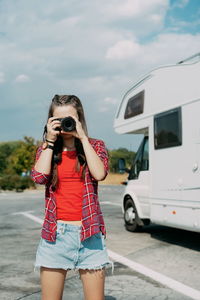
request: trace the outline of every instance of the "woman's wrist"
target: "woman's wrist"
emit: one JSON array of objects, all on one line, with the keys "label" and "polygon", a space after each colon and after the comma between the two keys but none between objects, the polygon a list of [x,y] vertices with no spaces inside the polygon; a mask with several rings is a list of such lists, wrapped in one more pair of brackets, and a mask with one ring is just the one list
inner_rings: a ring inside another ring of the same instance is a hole
[{"label": "woman's wrist", "polygon": [[46,136],[45,141],[50,142],[48,143],[53,143],[53,144],[56,142],[57,136],[55,140],[55,137],[52,137]]},{"label": "woman's wrist", "polygon": [[50,140],[46,138],[45,140],[46,142],[51,144],[54,145],[55,143],[55,141]]},{"label": "woman's wrist", "polygon": [[88,141],[88,137],[86,135],[81,138],[80,139],[82,143],[86,141]]},{"label": "woman's wrist", "polygon": [[50,143],[46,141],[45,141],[42,146],[42,148],[43,150],[48,149],[54,150],[54,144]]}]

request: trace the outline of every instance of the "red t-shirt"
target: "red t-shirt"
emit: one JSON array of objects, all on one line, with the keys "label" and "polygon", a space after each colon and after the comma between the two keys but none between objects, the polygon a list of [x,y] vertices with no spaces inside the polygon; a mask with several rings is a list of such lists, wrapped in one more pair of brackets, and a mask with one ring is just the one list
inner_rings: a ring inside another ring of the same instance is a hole
[{"label": "red t-shirt", "polygon": [[82,167],[80,168],[80,172],[75,171],[76,157],[77,153],[75,149],[74,151],[62,151],[62,159],[61,163],[57,167],[58,181],[58,185],[55,191],[56,202],[57,208],[57,219],[68,221],[72,221],[81,220],[82,216],[82,203],[83,195],[84,179],[81,179],[81,175]]}]

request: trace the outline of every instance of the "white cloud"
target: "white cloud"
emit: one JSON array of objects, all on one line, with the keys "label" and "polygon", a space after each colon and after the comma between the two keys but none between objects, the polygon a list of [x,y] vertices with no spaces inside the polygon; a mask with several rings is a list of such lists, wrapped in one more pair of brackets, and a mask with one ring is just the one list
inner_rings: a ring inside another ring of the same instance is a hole
[{"label": "white cloud", "polygon": [[175,63],[178,61],[188,57],[198,52],[199,52],[200,38],[200,34],[195,35],[189,34],[174,34],[162,34],[157,37],[154,41],[147,44],[143,46],[141,54],[143,58],[143,63],[149,65],[159,66],[161,64],[166,64],[164,63],[171,64]]},{"label": "white cloud", "polygon": [[104,100],[105,103],[114,105],[115,103],[116,105],[117,101],[115,98],[110,97],[106,97]]},{"label": "white cloud", "polygon": [[[170,7],[170,0],[123,0],[125,1],[117,0],[104,1],[106,2],[98,8],[102,23],[109,24],[111,27],[123,30],[125,35],[127,31],[132,32],[139,38],[146,36],[154,32],[158,32],[164,28],[165,22],[165,17]],[[99,6],[98,5],[97,0],[95,5]]]},{"label": "white cloud", "polygon": [[[23,113],[29,100],[28,109],[37,108],[41,105],[46,111],[48,107],[48,100],[56,93],[65,93],[72,92],[83,99],[88,115],[96,119],[94,112],[96,109],[105,113],[110,123],[117,104],[135,81],[153,68],[165,64],[175,63],[199,51],[200,38],[198,34],[180,34],[180,27],[188,31],[185,21],[191,21],[187,19],[178,19],[175,14],[172,14],[175,19],[174,23],[169,25],[178,26],[177,33],[172,33],[172,28],[165,25],[169,18],[165,19],[167,13],[170,9],[171,5],[169,0],[97,0],[73,1],[59,0],[59,5],[53,0],[48,0],[48,6],[45,1],[37,0],[33,1],[21,0],[1,0],[0,19],[0,25],[1,29],[0,36],[1,41],[0,45],[1,71],[6,70],[6,86],[1,90],[5,100],[3,104],[5,108],[19,107]],[[110,142],[111,127],[108,131],[104,123],[101,130],[107,134]],[[3,71],[0,75],[0,82],[5,81]],[[9,82],[12,77],[18,84],[13,84]],[[181,0],[181,6],[186,5],[187,1]],[[19,84],[20,83],[29,81],[29,84]],[[95,122],[94,131],[98,127]],[[31,95],[27,101],[27,94]]]},{"label": "white cloud", "polygon": [[15,79],[15,82],[22,83],[29,82],[30,80],[29,76],[28,76],[24,74],[22,74],[18,75]]},{"label": "white cloud", "polygon": [[99,112],[102,112],[103,113],[108,111],[110,109],[108,107],[104,106],[100,106],[99,108]]},{"label": "white cloud", "polygon": [[139,17],[157,10],[161,12],[163,9],[164,11],[168,8],[169,4],[169,0],[124,0],[123,2],[120,0],[112,0],[107,2],[107,5],[105,5],[105,11],[107,11],[110,15],[114,15],[116,17]]},{"label": "white cloud", "polygon": [[115,104],[117,103],[117,99],[110,97],[106,97],[104,100],[105,103],[114,105]]},{"label": "white cloud", "polygon": [[109,59],[113,60],[117,59],[118,60],[129,59],[135,56],[139,53],[140,49],[140,45],[136,42],[129,40],[121,40],[123,41],[119,41],[114,45],[107,50],[106,54],[106,58]]},{"label": "white cloud", "polygon": [[5,82],[5,74],[2,72],[0,72],[0,84]]},{"label": "white cloud", "polygon": [[98,107],[99,112],[103,112],[102,113],[111,111],[112,110],[113,112],[113,107],[115,110],[115,107],[118,102],[119,101],[115,98],[111,97],[105,97],[103,101],[99,101]]},{"label": "white cloud", "polygon": [[177,7],[178,8],[184,8],[186,5],[187,7],[187,5],[189,2],[189,0],[178,0],[180,1],[175,1],[172,7],[172,9]]},{"label": "white cloud", "polygon": [[152,14],[151,17],[150,17],[153,22],[158,24],[161,23],[162,19],[162,16],[158,14]]},{"label": "white cloud", "polygon": [[[101,76],[105,57],[111,62],[115,60],[127,60],[132,58],[140,52],[139,44],[132,37],[133,30],[136,35],[145,35],[159,29],[161,25],[168,6],[168,0],[126,0],[122,2],[121,0],[112,0],[108,1],[104,0],[100,3],[96,0],[93,2],[89,1],[72,3],[61,0],[58,7],[53,0],[49,0],[47,8],[43,2],[37,1],[38,6],[33,5],[33,3],[22,0],[16,5],[15,1],[8,2],[3,0],[5,9],[1,12],[0,24],[1,30],[5,32],[7,37],[0,47],[0,55],[3,61],[2,66],[8,69],[19,69],[22,63],[25,67],[24,72],[32,73],[33,71],[43,76],[47,74],[59,78],[77,76],[82,78],[86,76]],[[131,7],[131,14],[128,25],[126,22],[127,18],[123,20],[119,16],[126,15]],[[126,28],[122,28],[124,23]],[[105,68],[109,70],[109,65]],[[132,17],[137,15],[138,18]],[[122,8],[122,15],[120,12]]]}]

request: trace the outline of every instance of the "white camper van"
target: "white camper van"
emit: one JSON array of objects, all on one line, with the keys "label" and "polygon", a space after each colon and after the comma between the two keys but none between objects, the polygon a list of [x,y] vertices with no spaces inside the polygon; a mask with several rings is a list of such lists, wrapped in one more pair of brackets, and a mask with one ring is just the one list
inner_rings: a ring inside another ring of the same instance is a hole
[{"label": "white camper van", "polygon": [[144,134],[144,137],[130,169],[126,169],[122,159],[120,162],[121,168],[129,173],[127,180],[127,184],[122,199],[122,210],[124,217],[126,229],[130,231],[135,231],[142,226],[150,221],[154,223],[174,227],[200,232],[200,53],[197,54],[174,65],[159,67],[148,74],[141,79],[126,93],[121,102],[117,111],[114,122],[114,128],[117,133],[122,134],[129,134],[130,140],[134,139],[134,134]]}]

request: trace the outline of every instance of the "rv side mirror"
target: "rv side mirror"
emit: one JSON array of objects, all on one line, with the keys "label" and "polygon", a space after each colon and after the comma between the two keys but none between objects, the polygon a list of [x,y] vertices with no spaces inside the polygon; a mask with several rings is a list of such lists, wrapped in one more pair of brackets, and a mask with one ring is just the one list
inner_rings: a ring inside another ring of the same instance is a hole
[{"label": "rv side mirror", "polygon": [[118,163],[118,165],[119,173],[124,174],[122,173],[128,172],[129,174],[129,169],[128,169],[124,166],[126,165],[125,160],[124,158],[119,158]]}]

